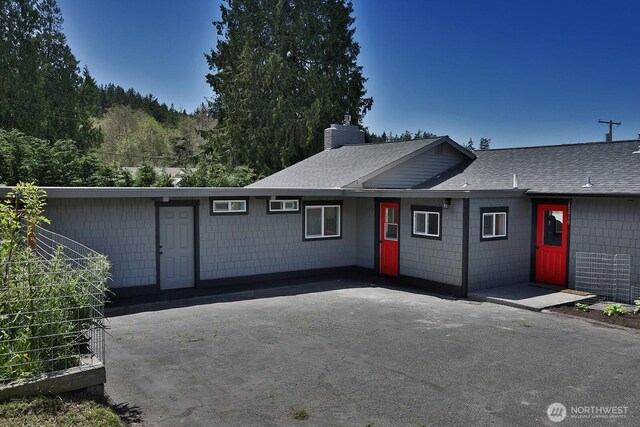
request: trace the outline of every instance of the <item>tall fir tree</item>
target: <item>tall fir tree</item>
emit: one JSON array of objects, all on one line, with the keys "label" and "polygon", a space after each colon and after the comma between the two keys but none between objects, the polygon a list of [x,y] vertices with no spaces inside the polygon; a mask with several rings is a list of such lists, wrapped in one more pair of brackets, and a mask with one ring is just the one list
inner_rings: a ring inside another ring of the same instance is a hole
[{"label": "tall fir tree", "polygon": [[367,98],[364,86],[366,80],[357,61],[360,48],[354,37],[353,3],[343,0],[314,1],[296,0],[227,0],[221,7],[221,20],[214,23],[219,35],[216,47],[206,56],[211,72],[207,78],[215,93],[213,105],[218,123],[203,154],[213,158],[218,157],[227,162],[229,166],[250,165],[261,175],[279,170],[321,150],[323,145],[323,130],[331,123],[341,123],[345,114],[350,114],[354,123],[359,123],[372,105],[372,98]]},{"label": "tall fir tree", "polygon": [[62,28],[63,18],[55,0],[0,0],[0,87],[0,127],[4,129],[16,129],[27,134],[53,142],[59,139],[72,139],[82,151],[100,144],[101,136],[99,130],[94,129],[91,122],[98,96],[97,87],[86,68],[82,73],[78,67],[78,62],[67,44]]}]

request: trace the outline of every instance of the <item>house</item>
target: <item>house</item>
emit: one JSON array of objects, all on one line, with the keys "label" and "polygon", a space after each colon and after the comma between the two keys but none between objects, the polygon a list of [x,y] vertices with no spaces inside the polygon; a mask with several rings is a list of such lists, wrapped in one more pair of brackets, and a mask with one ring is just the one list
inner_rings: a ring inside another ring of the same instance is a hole
[{"label": "house", "polygon": [[325,131],[325,150],[288,168],[243,188],[46,188],[49,196],[46,212],[52,229],[107,255],[112,263],[112,289],[118,297],[186,287],[214,287],[263,280],[283,275],[299,276],[352,268],[367,269],[386,276],[396,277],[424,289],[464,297],[470,291],[510,284],[525,284],[533,281],[573,288],[576,252],[622,253],[631,255],[631,282],[640,283],[640,166],[639,141],[602,142],[474,151],[467,150],[447,136],[402,142],[365,144],[363,132],[353,125],[333,125]]},{"label": "house", "polygon": [[[171,179],[172,185],[177,186],[183,177],[186,171],[187,173],[194,172],[197,168],[190,168],[168,167],[154,167],[155,173],[159,175],[162,174],[167,174]],[[135,177],[140,167],[128,167],[124,166],[119,168]]]}]

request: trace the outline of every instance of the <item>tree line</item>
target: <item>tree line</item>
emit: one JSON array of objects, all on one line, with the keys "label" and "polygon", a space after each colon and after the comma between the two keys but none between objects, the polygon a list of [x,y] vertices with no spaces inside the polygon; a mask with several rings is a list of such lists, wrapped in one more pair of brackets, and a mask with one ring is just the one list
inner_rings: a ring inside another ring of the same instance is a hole
[{"label": "tree line", "polygon": [[[55,0],[1,0],[0,6],[0,182],[9,185],[22,181],[32,181],[39,185],[127,186],[136,185],[172,185],[172,180],[152,167],[184,167],[184,176],[179,184],[186,186],[241,186],[293,164],[322,150],[324,129],[349,113],[358,125],[373,105],[373,99],[366,96],[364,71],[357,61],[361,46],[355,41],[353,5],[345,0],[327,2],[251,0],[221,2],[221,19],[213,23],[218,35],[215,47],[205,56],[211,72],[205,77],[213,90],[213,98],[190,113],[160,102],[151,94],[146,95],[113,83],[99,86],[86,67],[81,69],[66,40],[61,12]],[[382,142],[433,137],[433,133],[420,131],[399,134],[366,132],[366,142]],[[137,176],[121,170],[121,166],[139,166]],[[482,139],[479,147],[488,146],[488,139]]]}]

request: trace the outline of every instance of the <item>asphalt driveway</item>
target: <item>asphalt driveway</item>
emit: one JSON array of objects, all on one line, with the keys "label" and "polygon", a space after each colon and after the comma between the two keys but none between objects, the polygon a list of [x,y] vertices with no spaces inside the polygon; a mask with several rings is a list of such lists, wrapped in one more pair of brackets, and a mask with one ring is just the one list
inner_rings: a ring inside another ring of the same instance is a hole
[{"label": "asphalt driveway", "polygon": [[[408,426],[435,425],[640,425],[640,336],[638,332],[595,325],[584,320],[471,301],[447,299],[422,294],[368,286],[359,282],[333,281],[283,289],[195,299],[174,308],[162,304],[141,308],[138,313],[111,317],[107,345],[107,392],[112,399],[148,426],[289,425]],[[587,419],[584,407],[626,407],[624,417]],[[569,414],[565,420],[556,424],[547,417],[547,408],[554,401],[564,404]],[[309,416],[305,421],[292,418],[292,412],[303,409]],[[573,406],[583,418],[571,417]]]}]

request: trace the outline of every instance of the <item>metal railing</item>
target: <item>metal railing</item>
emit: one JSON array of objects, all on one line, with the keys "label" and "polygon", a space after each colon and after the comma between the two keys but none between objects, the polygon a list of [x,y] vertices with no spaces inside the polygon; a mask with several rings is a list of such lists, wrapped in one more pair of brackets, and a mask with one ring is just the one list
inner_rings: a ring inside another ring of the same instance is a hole
[{"label": "metal railing", "polygon": [[635,299],[640,297],[640,286],[630,284],[630,256],[626,254],[614,254],[598,253],[576,252],[575,286],[576,290],[587,292],[598,296],[602,299],[619,302],[632,303]]},{"label": "metal railing", "polygon": [[43,373],[77,367],[97,366],[104,364],[104,309],[106,280],[109,266],[105,257],[79,243],[40,227],[36,227],[34,234],[25,240],[30,250],[17,250],[12,259],[0,259],[0,383],[34,377]]}]

